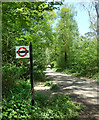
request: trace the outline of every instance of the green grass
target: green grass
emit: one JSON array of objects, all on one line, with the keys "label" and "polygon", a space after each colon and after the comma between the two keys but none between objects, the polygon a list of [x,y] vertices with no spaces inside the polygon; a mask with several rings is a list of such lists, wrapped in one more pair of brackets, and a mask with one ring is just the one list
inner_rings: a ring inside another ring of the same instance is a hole
[{"label": "green grass", "polygon": [[79,111],[83,108],[78,104],[73,103],[69,97],[70,96],[62,95],[64,94],[58,95],[53,95],[52,97],[46,96],[45,96],[42,94],[35,93],[34,95],[35,105],[32,110],[31,107],[31,98],[30,83],[26,81],[23,81],[11,90],[6,93],[8,94],[3,95],[2,110],[2,120],[12,120],[16,119],[17,120],[21,119],[28,120],[42,120],[46,119],[57,120],[63,119],[67,120],[69,118],[74,118],[78,116],[79,116]]},{"label": "green grass", "polygon": [[53,82],[51,81],[46,81],[44,84],[44,86],[51,86],[50,89],[50,90],[55,91],[56,91],[60,88],[59,87],[57,84],[53,84]]},{"label": "green grass", "polygon": [[44,86],[50,86],[54,83],[51,81],[46,81],[44,84]]},{"label": "green grass", "polygon": [[77,105],[79,104],[75,104],[70,100],[69,96],[63,95],[57,95],[57,94],[50,98],[41,94],[36,94],[36,100],[34,109],[32,111],[32,116],[33,114],[32,118],[36,120],[37,119],[41,119],[39,118],[46,119],[59,119],[57,120],[63,119],[67,120],[69,118],[74,118],[78,116],[78,112],[82,109],[81,106]]},{"label": "green grass", "polygon": [[94,79],[99,82],[99,73],[95,73],[97,74],[93,75],[92,79]]},{"label": "green grass", "polygon": [[94,80],[99,81],[99,73],[92,73],[92,71],[88,71],[83,69],[81,70],[76,69],[72,68],[53,68],[51,69],[57,72],[62,72],[68,74],[72,74],[74,76],[78,76],[87,77],[92,79],[96,79]]}]

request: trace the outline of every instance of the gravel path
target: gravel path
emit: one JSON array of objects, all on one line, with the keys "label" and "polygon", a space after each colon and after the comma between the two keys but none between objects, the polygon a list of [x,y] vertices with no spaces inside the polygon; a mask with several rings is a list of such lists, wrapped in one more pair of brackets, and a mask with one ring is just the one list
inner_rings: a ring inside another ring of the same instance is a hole
[{"label": "gravel path", "polygon": [[[84,105],[86,109],[85,108],[85,112],[81,114],[79,120],[99,120],[99,109],[98,88],[99,86],[98,85],[99,83],[93,80],[86,79],[82,78],[75,77],[67,74],[59,73],[61,72],[56,72],[52,70],[49,68],[47,68],[46,72],[45,70],[46,75],[46,79],[51,80],[49,81],[53,81],[53,83],[58,85],[60,88],[57,93],[69,94],[69,95],[74,102],[78,102]],[[43,92],[44,94],[48,93],[46,94],[55,94],[55,92],[50,91],[50,87],[44,87],[43,85],[39,85],[34,87],[34,88],[37,92],[38,90]]]}]

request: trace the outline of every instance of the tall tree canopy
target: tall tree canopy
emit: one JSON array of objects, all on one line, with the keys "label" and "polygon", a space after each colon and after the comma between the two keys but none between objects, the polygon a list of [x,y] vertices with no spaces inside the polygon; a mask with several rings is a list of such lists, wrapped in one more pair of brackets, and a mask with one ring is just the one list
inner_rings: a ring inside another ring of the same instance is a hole
[{"label": "tall tree canopy", "polygon": [[[57,60],[57,64],[60,66],[65,67],[67,63],[67,60],[69,64],[70,53],[70,49],[72,45],[74,40],[77,38],[78,32],[77,24],[74,18],[75,12],[73,12],[73,8],[71,7],[67,7],[67,5],[65,5],[65,6],[61,8],[61,9],[58,13],[58,17],[60,18],[57,25],[56,30],[57,33],[56,34],[57,38],[56,36],[56,40],[54,46],[56,48],[53,48],[58,50],[54,51],[58,53],[56,54]],[[62,61],[64,62],[61,62]]]},{"label": "tall tree canopy", "polygon": [[[53,36],[52,29],[51,24],[50,26],[50,21],[53,21],[54,17],[52,17],[53,7],[53,3],[37,2],[6,2],[2,3],[2,22],[3,20],[2,27],[2,47],[3,55],[2,53],[3,63],[3,83],[6,84],[8,80],[11,84],[10,79],[9,81],[10,77],[9,74],[11,74],[14,69],[16,70],[14,71],[21,74],[17,76],[22,76],[26,78],[28,78],[29,72],[29,59],[16,59],[15,52],[16,46],[26,46],[30,44],[30,42],[32,42],[33,48],[33,54],[34,72],[35,72],[35,70],[41,71],[41,72],[39,73],[35,73],[35,78],[38,79],[38,78],[42,73],[42,70],[45,69],[46,61],[46,48],[50,46],[52,43]],[[5,76],[7,69],[10,73],[9,72],[8,77],[6,74]],[[13,80],[15,79],[17,78],[13,78]]]}]

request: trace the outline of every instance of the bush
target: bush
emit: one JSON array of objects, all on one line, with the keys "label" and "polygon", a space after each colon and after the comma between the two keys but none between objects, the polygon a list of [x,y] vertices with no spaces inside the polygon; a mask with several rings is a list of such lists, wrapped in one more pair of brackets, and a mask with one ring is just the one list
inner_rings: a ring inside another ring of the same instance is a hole
[{"label": "bush", "polygon": [[2,67],[2,71],[3,75],[2,73],[3,82],[2,80],[3,88],[9,88],[14,86],[16,82],[17,78],[18,79],[20,75],[20,68],[18,67],[15,66],[17,65],[11,66],[8,64]]},{"label": "bush", "polygon": [[50,63],[51,67],[51,68],[56,67],[56,61],[54,61]]},{"label": "bush", "polygon": [[56,84],[53,84],[50,89],[50,90],[57,91],[59,88],[60,87]]},{"label": "bush", "polygon": [[63,95],[57,95],[57,94],[53,96],[50,98],[46,96],[46,97],[41,94],[36,94],[35,99],[36,99],[35,106],[33,107],[34,109],[32,111],[32,118],[33,120],[42,119],[47,119],[51,120],[52,118],[52,120],[59,119],[63,119],[67,120],[69,118],[74,118],[78,116],[78,112],[77,111],[81,110],[81,106],[78,106],[78,104],[74,104],[70,99],[69,96]]},{"label": "bush", "polygon": [[99,81],[99,73],[95,73],[97,74],[93,75],[92,79],[97,79],[95,80]]},{"label": "bush", "polygon": [[30,85],[25,81],[20,81],[19,85],[18,83],[17,86],[12,88],[11,90],[7,92],[7,96],[6,93],[4,96],[3,94],[2,105],[3,108],[2,109],[2,120],[6,120],[9,119],[7,120],[18,119],[26,119],[30,118],[30,113],[29,115],[30,109],[30,98],[29,100],[30,92]]},{"label": "bush", "polygon": [[29,76],[30,71],[29,71],[27,67],[23,65],[22,66],[18,66],[14,64],[7,63],[3,63],[2,68],[2,79],[3,77],[2,85],[3,93],[7,92],[6,93],[8,92],[6,91],[10,91],[10,89],[14,88],[12,87],[16,87],[16,86],[19,81],[20,79],[20,81],[23,80],[25,81],[25,79],[26,81]]},{"label": "bush", "polygon": [[51,81],[46,81],[44,84],[44,86],[50,86],[54,83]]},{"label": "bush", "polygon": [[[78,112],[83,108],[80,105],[76,104],[75,104],[70,100],[69,96],[63,95],[64,94],[59,95],[55,95],[51,97],[47,96],[45,96],[42,94],[34,93],[35,106],[31,107],[31,100],[30,83],[29,83],[26,81],[21,81],[19,85],[11,90],[7,97],[3,96],[2,107],[3,105],[2,112],[2,120],[11,120],[15,119],[17,120],[22,119],[29,120],[50,119],[54,119],[52,120],[59,119],[63,119],[67,120],[69,118],[75,118],[75,116],[78,116]],[[32,108],[34,109],[31,109]]]},{"label": "bush", "polygon": [[44,76],[45,78],[45,73],[43,71],[39,70],[35,70],[33,71],[34,75],[34,80],[39,81],[44,81],[45,80]]},{"label": "bush", "polygon": [[2,113],[3,118],[1,119],[5,120],[10,119],[10,120],[15,119],[26,119],[30,118],[28,107],[28,102],[24,100],[20,99],[22,100],[16,99],[15,100],[14,95],[11,100],[3,99],[3,110],[2,108],[3,112],[3,115]]}]

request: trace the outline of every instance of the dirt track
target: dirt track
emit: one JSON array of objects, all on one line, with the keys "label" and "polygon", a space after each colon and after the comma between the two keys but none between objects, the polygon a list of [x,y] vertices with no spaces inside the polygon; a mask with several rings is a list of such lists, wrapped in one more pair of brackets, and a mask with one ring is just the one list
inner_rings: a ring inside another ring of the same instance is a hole
[{"label": "dirt track", "polygon": [[[98,85],[99,83],[94,80],[92,80],[81,78],[75,77],[70,75],[57,72],[54,71],[49,68],[47,68],[46,73],[46,79],[51,80],[49,81],[53,81],[53,83],[59,85],[60,88],[57,93],[69,94],[69,95],[74,102],[78,102],[84,105],[86,109],[85,108],[85,112],[81,114],[79,120],[99,120],[99,109],[98,88],[99,86]],[[40,91],[45,94],[47,94],[45,93],[52,95],[50,94],[55,94],[55,92],[50,91],[50,87],[45,87],[42,85],[37,85],[39,86],[35,86],[34,88],[36,91]]]}]

